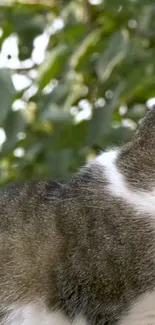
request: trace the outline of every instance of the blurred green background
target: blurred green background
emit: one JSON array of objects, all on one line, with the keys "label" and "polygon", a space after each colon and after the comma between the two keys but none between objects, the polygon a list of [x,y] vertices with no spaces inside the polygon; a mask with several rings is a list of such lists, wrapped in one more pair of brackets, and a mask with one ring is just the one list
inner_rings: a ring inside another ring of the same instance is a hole
[{"label": "blurred green background", "polygon": [[0,7],[0,168],[0,183],[33,178],[67,178],[87,161],[91,160],[98,152],[108,146],[119,145],[129,140],[136,126],[138,121],[155,102],[155,0],[102,0],[26,1],[18,2],[0,0]]}]

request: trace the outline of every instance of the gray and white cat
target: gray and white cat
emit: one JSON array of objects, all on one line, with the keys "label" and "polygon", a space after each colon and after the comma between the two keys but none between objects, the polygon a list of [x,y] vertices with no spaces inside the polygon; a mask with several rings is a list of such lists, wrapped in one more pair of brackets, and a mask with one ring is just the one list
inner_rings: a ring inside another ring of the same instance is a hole
[{"label": "gray and white cat", "polygon": [[153,109],[142,122],[130,143],[119,148],[114,149],[101,154],[91,163],[87,165],[68,182],[40,181],[8,185],[0,193],[0,325],[149,325],[155,325],[155,109]]}]

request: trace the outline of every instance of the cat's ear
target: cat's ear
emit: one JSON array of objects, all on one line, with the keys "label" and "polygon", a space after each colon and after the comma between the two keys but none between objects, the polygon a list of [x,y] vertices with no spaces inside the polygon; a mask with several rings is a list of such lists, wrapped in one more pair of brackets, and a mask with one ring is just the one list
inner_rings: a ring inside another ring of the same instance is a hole
[{"label": "cat's ear", "polygon": [[152,108],[152,109],[148,111],[144,118],[140,121],[137,131],[134,136],[135,141],[137,141],[142,148],[143,146],[146,150],[149,149],[155,150],[155,107]]},{"label": "cat's ear", "polygon": [[150,125],[155,127],[155,106],[152,107],[152,108],[147,111],[145,115],[139,122],[139,129],[142,128],[144,129],[144,127],[148,127]]}]

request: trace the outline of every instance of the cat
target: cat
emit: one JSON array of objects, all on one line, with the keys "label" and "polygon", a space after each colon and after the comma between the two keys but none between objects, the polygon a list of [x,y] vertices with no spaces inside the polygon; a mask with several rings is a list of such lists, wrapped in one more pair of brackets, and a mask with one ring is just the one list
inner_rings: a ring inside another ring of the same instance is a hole
[{"label": "cat", "polygon": [[102,153],[78,172],[68,181],[32,181],[25,183],[19,182],[5,186],[0,192],[0,325],[7,325],[151,325],[155,325],[155,109],[151,109],[143,120],[129,143]]}]

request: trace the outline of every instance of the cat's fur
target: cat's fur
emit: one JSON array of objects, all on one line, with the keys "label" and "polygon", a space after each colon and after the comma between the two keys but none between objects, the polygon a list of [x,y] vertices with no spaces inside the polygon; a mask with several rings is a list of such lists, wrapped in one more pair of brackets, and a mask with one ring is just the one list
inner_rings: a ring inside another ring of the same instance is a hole
[{"label": "cat's fur", "polygon": [[155,108],[146,117],[135,134],[131,142],[117,149],[102,154],[91,163],[86,166],[68,182],[59,182],[45,181],[21,183],[6,186],[0,193],[0,306],[1,316],[0,324],[7,325],[64,325],[68,324],[111,325],[155,325]]}]

